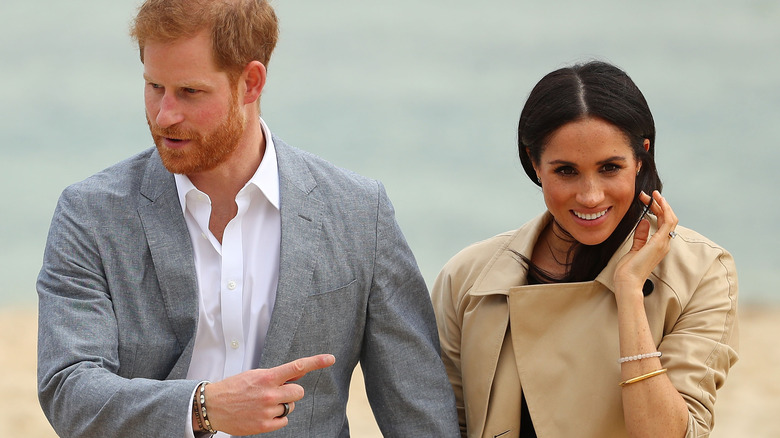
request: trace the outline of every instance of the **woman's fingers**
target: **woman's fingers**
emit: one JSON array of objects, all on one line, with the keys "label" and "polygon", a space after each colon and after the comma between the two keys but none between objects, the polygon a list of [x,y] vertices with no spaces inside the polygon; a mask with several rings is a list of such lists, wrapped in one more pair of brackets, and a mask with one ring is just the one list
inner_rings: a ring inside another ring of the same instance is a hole
[{"label": "woman's fingers", "polygon": [[678,218],[667,201],[658,191],[654,191],[653,196],[654,204],[651,209],[658,219],[658,233],[665,238],[670,238],[675,234],[671,234],[675,229],[678,223]]},{"label": "woman's fingers", "polygon": [[649,212],[658,218],[658,234],[662,235],[668,238],[674,234],[671,234],[675,229],[678,223],[678,218],[665,198],[661,195],[659,191],[655,190],[652,194],[652,197],[643,192],[640,193],[640,199],[647,207]]}]

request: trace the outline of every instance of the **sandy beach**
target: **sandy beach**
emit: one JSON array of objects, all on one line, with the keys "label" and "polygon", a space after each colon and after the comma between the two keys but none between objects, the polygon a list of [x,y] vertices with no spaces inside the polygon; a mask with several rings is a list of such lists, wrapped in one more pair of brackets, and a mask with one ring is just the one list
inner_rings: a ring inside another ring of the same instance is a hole
[{"label": "sandy beach", "polygon": [[[780,437],[780,372],[780,347],[775,340],[780,327],[780,307],[743,307],[740,311],[740,361],[732,370],[726,385],[719,393],[716,408],[716,425],[711,437],[716,438],[734,437],[771,438]],[[0,422],[10,436],[21,437],[44,438],[56,437],[38,406],[36,391],[36,350],[37,316],[34,307],[0,309],[0,371],[0,392],[3,396],[4,405],[0,412]],[[348,408],[352,436],[360,438],[381,437],[365,397],[361,373],[357,372],[353,378],[352,394]]]}]

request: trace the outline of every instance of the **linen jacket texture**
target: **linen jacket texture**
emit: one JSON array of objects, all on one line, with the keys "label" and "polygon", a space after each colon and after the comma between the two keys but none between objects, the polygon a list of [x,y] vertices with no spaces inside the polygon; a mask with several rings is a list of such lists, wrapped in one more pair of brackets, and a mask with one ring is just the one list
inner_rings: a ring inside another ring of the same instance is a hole
[{"label": "linen jacket texture", "polygon": [[[438,322],[443,360],[455,392],[462,437],[515,437],[519,436],[521,392],[525,395],[537,437],[627,437],[621,402],[618,326],[613,277],[617,261],[630,249],[633,235],[621,246],[595,281],[564,284],[527,285],[525,266],[516,252],[530,258],[537,239],[551,217],[548,211],[522,227],[467,247],[446,263],[431,291]],[[649,276],[655,290],[645,297],[645,306],[652,335],[670,379],[687,404],[689,415],[687,437],[708,436],[712,427],[716,390],[723,385],[729,369],[737,360],[737,277],[733,257],[725,250],[694,231],[678,226],[668,254]],[[652,233],[656,230],[655,218],[651,218]]]},{"label": "linen jacket texture", "polygon": [[[37,285],[39,300],[38,380],[40,405],[60,437],[176,437],[185,430],[191,395],[199,382],[185,379],[194,345],[198,314],[198,291],[192,247],[172,174],[165,169],[154,147],[64,190],[55,209]],[[310,154],[291,147],[274,137],[278,158],[281,207],[280,269],[276,299],[259,368],[270,368],[304,356],[328,352],[336,356],[335,366],[309,373],[298,381],[307,393],[290,415],[288,426],[262,437],[348,437],[349,431],[345,412],[351,375],[358,361],[363,369],[368,397],[381,432],[388,437],[430,436],[449,437],[458,435],[453,393],[442,364],[429,294],[412,254],[394,218],[394,211],[381,183],[338,168]]]}]

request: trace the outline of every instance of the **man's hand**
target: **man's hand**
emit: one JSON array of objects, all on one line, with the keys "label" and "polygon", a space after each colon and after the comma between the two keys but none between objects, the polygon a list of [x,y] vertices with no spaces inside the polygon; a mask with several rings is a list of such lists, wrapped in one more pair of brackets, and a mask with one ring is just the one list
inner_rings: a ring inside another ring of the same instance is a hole
[{"label": "man's hand", "polygon": [[269,432],[282,428],[288,424],[288,417],[280,417],[285,412],[282,403],[288,403],[290,412],[294,410],[294,402],[304,398],[304,388],[299,385],[286,383],[299,379],[311,371],[328,367],[335,363],[335,356],[328,354],[323,354],[299,359],[270,369],[260,369],[250,370],[206,386],[205,390],[207,411],[213,429],[233,435],[250,435]]}]

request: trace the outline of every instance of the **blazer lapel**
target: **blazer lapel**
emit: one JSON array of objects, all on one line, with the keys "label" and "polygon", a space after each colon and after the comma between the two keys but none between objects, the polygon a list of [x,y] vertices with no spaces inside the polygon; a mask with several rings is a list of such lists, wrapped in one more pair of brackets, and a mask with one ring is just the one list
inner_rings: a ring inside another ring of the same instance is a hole
[{"label": "blazer lapel", "polygon": [[175,335],[183,352],[168,378],[182,378],[186,375],[194,345],[198,314],[198,290],[192,245],[179,200],[173,175],[165,169],[157,152],[153,151],[149,159],[141,189],[138,211],[144,230],[168,316]]},{"label": "blazer lapel", "polygon": [[285,362],[297,327],[304,311],[307,297],[311,292],[320,232],[322,228],[323,204],[313,193],[316,186],[316,182],[308,167],[296,150],[287,145],[275,136],[273,139],[277,154],[280,184],[281,241],[280,256],[280,269],[275,302],[260,365],[261,368],[269,368]]}]

